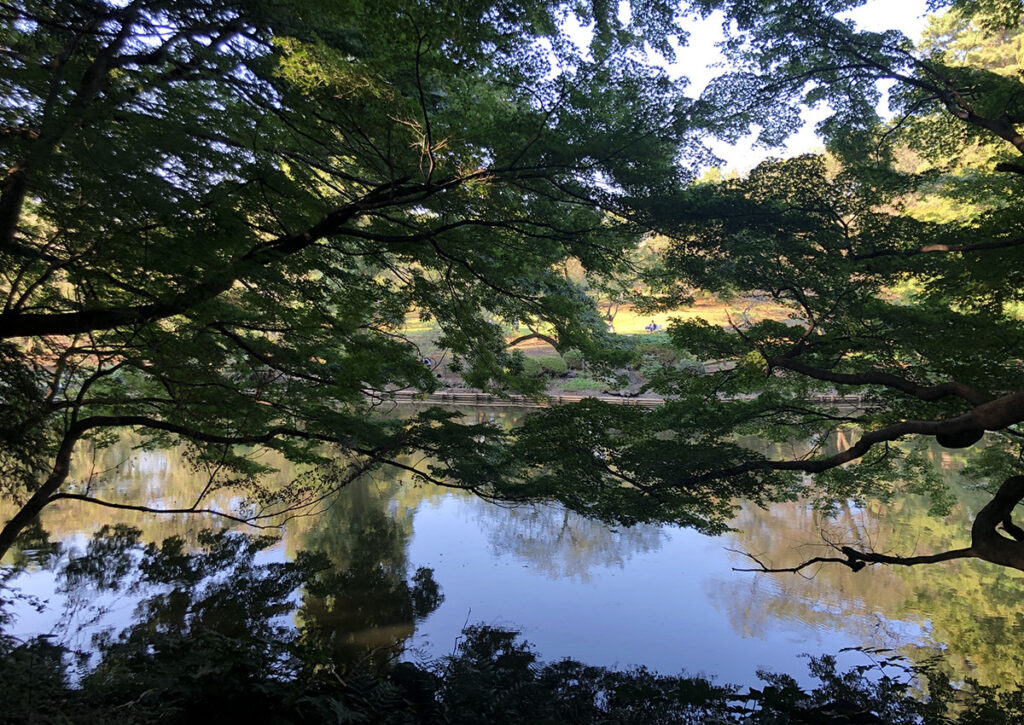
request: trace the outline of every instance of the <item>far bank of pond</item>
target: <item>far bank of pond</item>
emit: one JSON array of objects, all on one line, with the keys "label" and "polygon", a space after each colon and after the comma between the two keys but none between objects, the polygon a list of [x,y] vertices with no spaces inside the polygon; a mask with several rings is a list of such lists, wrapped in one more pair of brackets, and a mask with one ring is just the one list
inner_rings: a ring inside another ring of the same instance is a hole
[{"label": "far bank of pond", "polygon": [[[738,573],[743,550],[780,564],[812,557],[822,545],[821,531],[832,540],[873,546],[878,551],[907,553],[957,545],[967,534],[971,517],[982,498],[957,487],[959,503],[949,518],[930,518],[927,501],[915,498],[844,507],[829,519],[799,503],[743,509],[735,521],[736,531],[716,539],[666,525],[612,528],[551,506],[499,507],[461,492],[408,482],[402,476],[383,471],[346,489],[326,511],[290,522],[280,542],[260,555],[264,560],[292,560],[301,550],[326,552],[336,576],[330,592],[304,596],[292,624],[330,629],[340,652],[423,660],[451,653],[465,624],[481,623],[519,628],[546,661],[570,656],[589,664],[624,667],[642,665],[667,673],[704,673],[726,682],[754,685],[758,667],[787,672],[808,683],[803,653],[835,653],[853,647],[890,647],[918,660],[940,651],[962,676],[973,676],[985,684],[1016,682],[1024,657],[1017,645],[1024,631],[1021,575],[974,561],[898,570],[875,567],[855,574],[843,567],[824,567],[806,576]],[[125,626],[136,616],[134,595],[69,589],[54,573],[68,553],[47,559],[44,535],[39,531],[35,548],[28,546],[18,554],[34,564],[13,583],[46,603],[41,612],[22,602],[10,632],[21,638],[44,632],[85,650],[96,633]],[[190,498],[203,480],[179,451],[134,451],[126,440],[94,457],[83,450],[76,461],[77,478],[93,476],[92,489],[130,501],[165,507]],[[224,523],[191,517],[108,512],[75,503],[49,508],[41,524],[49,539],[80,550],[102,523],[122,522],[141,529],[144,542],[177,535],[193,542],[199,529]],[[475,409],[466,415],[513,425],[523,411]],[[939,472],[954,483],[959,460],[937,450],[932,457]],[[842,655],[841,666],[864,664],[866,655],[855,650]],[[230,493],[223,491],[218,504],[231,506]],[[294,469],[283,466],[282,477],[294,476]]]}]

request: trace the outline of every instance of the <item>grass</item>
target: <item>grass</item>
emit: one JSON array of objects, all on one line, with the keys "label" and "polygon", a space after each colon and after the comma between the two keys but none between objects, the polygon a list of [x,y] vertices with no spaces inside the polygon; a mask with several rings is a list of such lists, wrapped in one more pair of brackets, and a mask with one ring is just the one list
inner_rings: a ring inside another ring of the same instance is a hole
[{"label": "grass", "polygon": [[713,325],[724,327],[730,325],[730,318],[737,323],[743,320],[744,311],[751,322],[767,319],[785,319],[790,311],[773,302],[738,300],[734,303],[727,303],[712,299],[698,297],[692,306],[658,314],[639,314],[633,308],[623,305],[613,321],[615,332],[619,334],[646,334],[645,327],[653,321],[662,329],[667,329],[672,319],[687,320],[701,318]]},{"label": "grass", "polygon": [[559,386],[563,391],[572,392],[593,390],[604,389],[608,384],[588,377],[578,377],[567,381]]}]

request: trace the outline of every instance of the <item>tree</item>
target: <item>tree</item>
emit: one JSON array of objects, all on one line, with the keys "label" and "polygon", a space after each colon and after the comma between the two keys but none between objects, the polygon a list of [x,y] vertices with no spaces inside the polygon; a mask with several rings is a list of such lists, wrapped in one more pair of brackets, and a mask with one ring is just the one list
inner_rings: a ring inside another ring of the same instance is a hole
[{"label": "tree", "polygon": [[[596,405],[547,412],[523,432],[524,452],[555,428],[572,443],[569,450],[535,457],[552,474],[544,492],[553,492],[567,476],[591,503],[576,505],[626,520],[656,518],[718,529],[728,522],[738,498],[758,502],[808,496],[823,504],[894,491],[941,492],[941,483],[926,474],[920,455],[895,443],[911,437],[926,437],[953,449],[986,441],[985,468],[976,470],[978,485],[991,485],[991,500],[974,516],[970,545],[920,556],[893,556],[836,544],[837,552],[785,570],[796,570],[816,561],[835,561],[857,570],[874,563],[908,565],[971,557],[1024,570],[1024,530],[1013,522],[1014,509],[1024,497],[1024,480],[1015,455],[1024,413],[1024,338],[1020,308],[1024,246],[1018,203],[1024,147],[1024,87],[1003,43],[1015,46],[1021,32],[1021,3],[956,3],[919,50],[898,32],[864,33],[836,15],[857,2],[766,2],[737,0],[700,4],[724,9],[734,32],[729,42],[738,69],[712,83],[699,102],[729,109],[763,127],[762,140],[774,144],[793,127],[798,103],[826,102],[833,112],[818,128],[829,143],[829,154],[767,161],[742,178],[691,187],[674,198],[657,201],[661,230],[675,240],[664,261],[674,283],[663,285],[661,301],[669,310],[694,286],[719,292],[760,290],[790,308],[790,317],[721,329],[697,322],[676,324],[670,332],[676,345],[706,359],[730,359],[732,366],[706,376],[666,371],[651,387],[671,399],[658,411],[595,409]],[[775,441],[810,440],[817,445],[803,457],[776,457],[737,444],[746,433]],[[886,122],[878,116],[879,81],[893,82],[889,100],[897,118]],[[820,450],[840,429],[855,437],[849,446],[830,454]],[[927,213],[942,196],[959,202],[954,214]],[[844,407],[829,401],[838,393],[856,404]]]},{"label": "tree", "polygon": [[[602,3],[586,9],[557,2],[336,1],[134,0],[130,2],[23,0],[0,7],[4,62],[0,111],[0,298],[0,473],[4,494],[22,506],[0,533],[1,553],[47,504],[62,498],[124,508],[67,479],[70,455],[83,437],[103,446],[111,431],[131,427],[150,445],[187,441],[198,462],[216,469],[209,490],[229,483],[246,487],[251,507],[239,517],[258,522],[288,507],[311,505],[362,473],[417,448],[429,452],[452,484],[496,471],[489,426],[464,426],[436,410],[402,422],[371,415],[393,388],[433,389],[437,382],[399,330],[410,309],[438,320],[443,345],[464,362],[463,377],[486,389],[536,390],[537,382],[523,375],[489,316],[551,326],[561,343],[597,353],[605,328],[583,292],[556,273],[555,264],[569,257],[594,270],[609,269],[640,232],[637,201],[676,186],[689,173],[677,160],[702,149],[679,85],[636,59],[633,49],[646,42],[670,54],[674,12],[671,3],[637,2],[628,24]],[[253,444],[274,448],[310,471],[283,492],[260,484],[265,467],[246,453]],[[559,28],[572,11],[597,29],[589,49],[577,49]],[[204,510],[203,497],[178,511]]]},{"label": "tree", "polygon": [[[149,446],[184,439],[212,473],[209,490],[232,482],[249,491],[248,522],[318,501],[376,465],[407,467],[400,454],[417,449],[433,457],[420,476],[506,500],[558,499],[577,512],[625,523],[660,519],[720,532],[742,498],[756,503],[810,495],[822,503],[891,490],[903,479],[916,491],[940,491],[916,457],[893,444],[906,436],[927,436],[946,446],[971,446],[987,432],[1013,438],[1024,413],[1020,323],[1022,240],[1014,199],[1022,172],[1024,96],[1001,43],[1020,32],[1019,2],[956,3],[919,50],[897,32],[863,33],[837,15],[858,2],[699,0],[696,11],[725,10],[736,66],[692,102],[664,74],[637,61],[643,43],[670,54],[676,8],[668,2],[635,3],[627,23],[603,3],[584,9],[552,3],[330,3],[137,0],[119,8],[100,2],[10,2],[1,12],[5,52],[0,240],[4,302],[0,315],[0,463],[5,493],[22,505],[0,534],[2,552],[49,502],[64,498],[123,508],[67,480],[70,455],[83,436],[103,444],[115,428],[134,427]],[[672,239],[664,270],[651,277],[669,308],[695,289],[762,292],[791,308],[790,320],[736,323],[729,332],[694,323],[674,327],[676,345],[701,357],[735,361],[712,375],[665,369],[651,386],[671,399],[655,412],[587,404],[543,412],[509,433],[433,410],[402,421],[372,416],[375,405],[397,386],[429,391],[437,383],[399,331],[408,310],[435,318],[468,383],[488,389],[538,389],[490,319],[518,320],[594,360],[609,341],[593,302],[558,270],[568,258],[596,274],[615,272],[624,249],[652,228]],[[764,143],[780,142],[798,121],[797,105],[820,101],[834,110],[820,128],[832,155],[767,162],[746,177],[696,184],[679,155],[705,160],[700,135],[734,136],[757,124]],[[975,519],[971,547],[906,559],[843,547],[839,560],[854,568],[878,562],[909,564],[968,556],[1024,567],[1024,532],[1011,521],[1024,479],[995,448],[979,481],[1004,481]],[[842,425],[859,431],[856,443],[834,454],[782,460],[742,445],[736,435],[825,440]],[[261,485],[262,466],[243,446],[273,447],[308,471],[284,491]],[[594,40],[581,51],[558,28],[569,11],[594,24]],[[892,81],[893,122],[878,118],[879,81]],[[838,393],[859,396],[854,412],[813,400]],[[934,212],[939,196],[956,200],[955,214]]]}]

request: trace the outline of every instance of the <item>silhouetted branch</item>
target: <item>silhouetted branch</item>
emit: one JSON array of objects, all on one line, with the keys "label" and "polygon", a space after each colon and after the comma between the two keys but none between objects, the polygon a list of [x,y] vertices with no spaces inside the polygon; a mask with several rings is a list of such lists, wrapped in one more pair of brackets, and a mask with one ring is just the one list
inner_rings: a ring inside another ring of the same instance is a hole
[{"label": "silhouetted branch", "polygon": [[[1024,476],[1017,475],[1007,478],[990,501],[979,512],[972,526],[970,547],[945,551],[934,554],[906,557],[860,551],[849,546],[838,546],[829,542],[830,546],[841,552],[845,558],[833,557],[815,557],[792,567],[770,567],[755,556],[746,552],[736,551],[757,563],[758,568],[733,570],[778,573],[796,573],[815,563],[840,563],[857,572],[868,564],[885,564],[905,566],[935,563],[964,558],[977,558],[991,563],[1024,571],[1024,530],[1012,521],[1013,510],[1024,498]],[[997,529],[1000,525],[1012,538],[1007,537]]]},{"label": "silhouetted branch", "polygon": [[845,558],[837,557],[815,557],[791,567],[770,567],[750,553],[732,549],[728,550],[744,555],[755,562],[759,568],[733,568],[734,571],[749,572],[784,573],[797,573],[809,566],[818,563],[838,563],[848,567],[853,571],[859,571],[869,564],[885,564],[909,566],[934,563],[962,558],[978,558],[978,553],[972,548],[968,548],[944,551],[936,554],[907,557],[894,556],[870,552],[863,552],[848,546],[837,547],[843,553]]},{"label": "silhouetted branch", "polygon": [[558,348],[558,342],[553,338],[544,334],[535,332],[521,336],[507,343],[506,348],[512,348],[519,344],[533,339],[537,339],[547,343],[557,350]]},{"label": "silhouetted branch", "polygon": [[730,548],[726,548],[728,551],[742,555],[754,561],[758,566],[757,568],[741,568],[733,567],[733,571],[746,572],[789,573],[798,573],[807,567],[817,563],[839,563],[849,567],[856,572],[866,565],[862,562],[857,562],[842,558],[834,557],[815,557],[792,567],[771,567],[765,564],[757,557],[750,553]]}]

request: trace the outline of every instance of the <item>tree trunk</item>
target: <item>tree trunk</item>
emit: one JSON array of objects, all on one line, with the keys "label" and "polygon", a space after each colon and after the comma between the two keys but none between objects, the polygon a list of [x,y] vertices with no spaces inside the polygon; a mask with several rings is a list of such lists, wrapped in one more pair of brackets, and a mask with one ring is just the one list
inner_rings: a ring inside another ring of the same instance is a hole
[{"label": "tree trunk", "polygon": [[65,435],[58,450],[51,473],[40,487],[4,526],[0,533],[0,558],[3,558],[16,541],[22,530],[34,521],[66,480],[70,471],[70,461],[73,450],[84,430],[74,425]]}]

